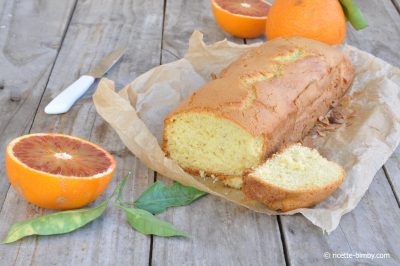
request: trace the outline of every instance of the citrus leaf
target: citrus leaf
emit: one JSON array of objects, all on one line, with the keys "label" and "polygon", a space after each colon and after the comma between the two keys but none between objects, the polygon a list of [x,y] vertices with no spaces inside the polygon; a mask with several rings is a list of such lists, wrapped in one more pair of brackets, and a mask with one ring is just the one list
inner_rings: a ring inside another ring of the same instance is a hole
[{"label": "citrus leaf", "polygon": [[50,235],[67,233],[75,230],[83,226],[101,216],[107,206],[109,199],[108,199],[96,207],[76,210],[59,212],[16,223],[12,225],[3,243],[10,243],[18,240],[24,237],[32,235]]},{"label": "citrus leaf", "polygon": [[360,30],[367,27],[368,25],[361,11],[355,3],[351,0],[340,0],[344,13],[346,17],[350,22],[352,25],[356,30]]},{"label": "citrus leaf", "polygon": [[170,186],[166,186],[163,182],[157,181],[143,192],[139,198],[134,202],[134,206],[141,209],[145,210],[153,214],[158,214],[164,212],[167,208],[171,207],[182,206],[187,205],[191,203],[195,200],[207,194],[204,192],[188,186],[184,186],[179,183],[175,182]]},{"label": "citrus leaf", "polygon": [[167,237],[177,236],[190,237],[187,233],[183,231],[178,229],[172,224],[157,218],[148,211],[136,208],[127,208],[120,205],[115,205],[122,209],[125,213],[127,217],[129,224],[136,230],[143,234],[148,235],[154,235],[158,236]]},{"label": "citrus leaf", "polygon": [[111,196],[109,197],[111,198],[115,195],[117,195],[117,198],[121,198],[122,196],[122,192],[128,179],[131,175],[131,172],[128,172],[128,173],[123,179],[117,187],[113,192]]},{"label": "citrus leaf", "polygon": [[14,242],[24,237],[34,235],[52,235],[68,233],[80,228],[101,216],[106,209],[110,200],[115,194],[120,192],[129,175],[128,173],[123,180],[114,191],[111,196],[106,199],[100,204],[94,207],[75,210],[61,211],[16,223],[12,225],[6,237],[3,241],[4,244]]}]

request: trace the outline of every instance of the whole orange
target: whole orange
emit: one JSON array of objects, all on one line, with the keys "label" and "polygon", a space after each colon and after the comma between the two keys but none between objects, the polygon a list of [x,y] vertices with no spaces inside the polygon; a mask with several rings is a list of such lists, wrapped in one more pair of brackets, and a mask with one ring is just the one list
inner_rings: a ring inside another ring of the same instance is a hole
[{"label": "whole orange", "polygon": [[113,175],[116,166],[116,162],[110,154],[100,147],[88,141],[67,135],[48,133],[38,133],[19,137],[10,142],[7,148],[5,158],[7,175],[16,192],[28,201],[43,208],[56,209],[70,209],[79,208],[95,200],[107,187]]},{"label": "whole orange", "polygon": [[266,24],[266,35],[269,40],[279,37],[299,36],[312,39],[330,44],[339,44],[343,42],[346,34],[346,20],[341,6],[338,0],[276,0],[273,4],[269,12]]}]

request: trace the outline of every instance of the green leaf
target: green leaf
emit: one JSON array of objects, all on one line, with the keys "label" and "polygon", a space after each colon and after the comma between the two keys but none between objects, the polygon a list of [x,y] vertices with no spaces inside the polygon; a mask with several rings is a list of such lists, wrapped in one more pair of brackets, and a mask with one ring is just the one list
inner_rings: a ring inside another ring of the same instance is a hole
[{"label": "green leaf", "polygon": [[167,208],[172,207],[187,205],[199,198],[207,194],[204,192],[188,186],[184,186],[179,183],[175,182],[170,186],[166,186],[163,182],[157,181],[147,189],[141,195],[134,203],[135,207],[145,210],[153,214],[158,214],[164,212]]},{"label": "green leaf", "polygon": [[15,223],[10,229],[3,243],[10,243],[18,240],[24,237],[32,235],[50,235],[67,233],[75,230],[85,225],[101,216],[105,210],[109,201],[109,198],[102,203],[95,207],[83,209],[67,211],[58,212],[24,221]]},{"label": "green leaf", "polygon": [[10,243],[18,240],[24,237],[34,235],[51,235],[68,233],[82,227],[101,216],[106,209],[111,198],[116,194],[120,193],[126,181],[130,174],[127,174],[123,180],[114,191],[111,196],[106,199],[100,204],[94,207],[75,210],[71,210],[53,213],[13,224],[10,229],[3,243]]},{"label": "green leaf", "polygon": [[136,208],[127,208],[120,205],[114,204],[118,207],[122,209],[125,213],[127,217],[129,224],[136,230],[143,234],[148,235],[154,235],[158,236],[167,237],[177,236],[190,237],[187,233],[178,229],[172,224],[157,218],[148,211]]},{"label": "green leaf", "polygon": [[122,196],[122,191],[125,186],[126,183],[128,179],[131,175],[131,172],[128,172],[128,173],[123,179],[114,191],[110,197],[111,198],[116,194],[117,194],[117,198],[121,198]]},{"label": "green leaf", "polygon": [[350,22],[352,25],[356,30],[360,30],[367,27],[368,25],[361,11],[355,3],[351,0],[340,0],[344,13],[346,17]]}]

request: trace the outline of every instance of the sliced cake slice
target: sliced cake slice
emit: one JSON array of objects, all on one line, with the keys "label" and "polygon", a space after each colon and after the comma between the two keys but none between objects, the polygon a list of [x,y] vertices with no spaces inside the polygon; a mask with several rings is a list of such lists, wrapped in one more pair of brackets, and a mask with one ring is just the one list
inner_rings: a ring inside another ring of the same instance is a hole
[{"label": "sliced cake slice", "polygon": [[275,210],[286,211],[306,207],[310,207],[323,200],[333,193],[344,180],[345,176],[345,171],[341,166],[334,162],[328,160],[321,156],[317,150],[302,146],[301,144],[294,144],[274,155],[263,164],[259,166],[244,176],[243,192],[248,197],[264,203],[271,209]]},{"label": "sliced cake slice", "polygon": [[293,144],[303,139],[314,126],[320,116],[324,116],[332,106],[332,102],[340,100],[350,86],[354,76],[354,68],[350,60],[337,48],[304,38],[292,37],[272,40],[245,53],[221,72],[218,78],[206,83],[172,111],[164,120],[163,141],[162,147],[167,157],[175,161],[186,171],[194,175],[203,173],[207,176],[214,176],[229,186],[240,189],[246,169],[255,167],[287,144]]}]

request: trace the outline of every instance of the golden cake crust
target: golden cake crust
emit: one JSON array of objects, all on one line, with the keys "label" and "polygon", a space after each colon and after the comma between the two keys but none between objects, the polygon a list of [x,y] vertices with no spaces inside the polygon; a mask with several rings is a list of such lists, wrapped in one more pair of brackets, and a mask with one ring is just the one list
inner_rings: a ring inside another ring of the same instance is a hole
[{"label": "golden cake crust", "polygon": [[[284,212],[300,208],[304,208],[311,207],[330,196],[344,181],[346,174],[343,167],[331,161],[339,168],[339,173],[336,179],[322,187],[315,186],[308,188],[287,189],[274,184],[268,183],[268,182],[253,175],[253,169],[247,169],[243,178],[243,183],[242,192],[249,198],[261,202],[268,206],[270,209]],[[273,155],[264,163],[267,163],[277,156],[286,152],[292,146],[288,145]],[[293,144],[297,146],[301,144]]]},{"label": "golden cake crust", "polygon": [[[327,113],[332,102],[342,97],[349,87],[354,76],[354,69],[348,58],[337,48],[318,42],[302,38],[296,37],[292,38],[282,38],[269,41],[257,48],[251,50],[234,62],[221,72],[220,77],[207,83],[194,93],[165,118],[162,147],[167,156],[171,156],[168,147],[168,137],[165,130],[176,115],[189,112],[209,112],[218,117],[231,121],[247,131],[254,137],[263,136],[264,141],[263,150],[259,163],[263,162],[269,156],[285,145],[297,142],[303,138],[314,126],[318,118]],[[212,174],[226,179],[226,174],[205,171],[208,176]],[[190,172],[197,172],[203,169],[184,169]]]},{"label": "golden cake crust", "polygon": [[302,190],[288,190],[263,181],[249,174],[244,176],[242,191],[249,198],[263,203],[270,209],[284,212],[300,208],[304,208],[311,207],[330,196],[342,183],[345,177],[345,172],[342,168],[342,173],[339,179],[321,188],[316,187]]}]

